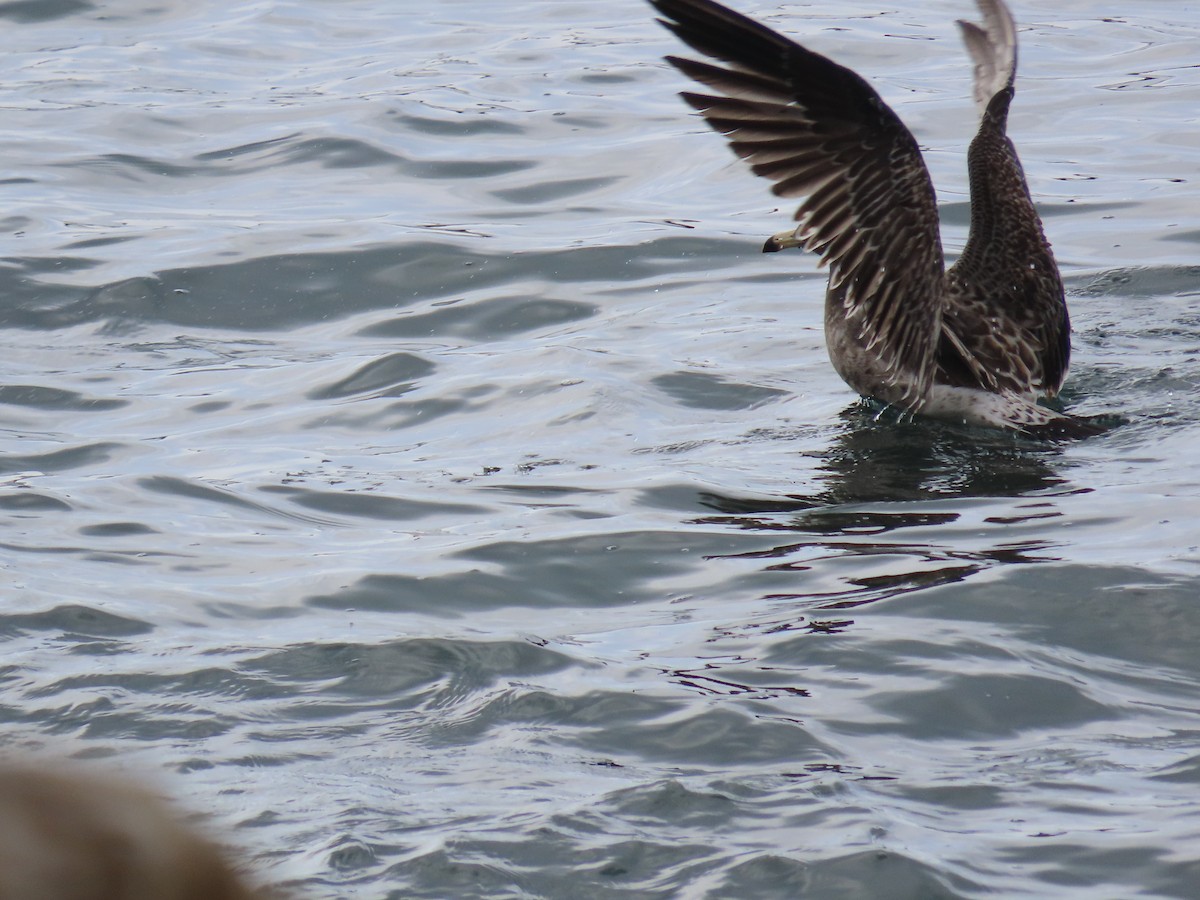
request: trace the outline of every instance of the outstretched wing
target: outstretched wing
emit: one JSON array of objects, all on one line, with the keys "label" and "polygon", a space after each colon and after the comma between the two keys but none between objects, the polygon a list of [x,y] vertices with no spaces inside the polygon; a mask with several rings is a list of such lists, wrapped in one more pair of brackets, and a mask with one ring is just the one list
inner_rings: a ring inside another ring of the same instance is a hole
[{"label": "outstretched wing", "polygon": [[986,111],[989,102],[996,93],[1014,85],[1017,61],[1016,25],[1011,13],[1001,0],[975,0],[983,19],[982,25],[964,20],[958,20],[963,40],[974,64],[974,84],[973,97],[981,115]]},{"label": "outstretched wing", "polygon": [[900,373],[913,385],[908,401],[919,401],[928,386],[940,323],[940,290],[944,267],[934,190],[914,137],[875,91],[856,73],[711,0],[649,0],[665,18],[660,21],[696,51],[727,64],[722,66],[667,56],[673,66],[717,94],[681,94],[718,131],[728,136],[733,150],[758,174],[775,181],[774,192],[781,197],[806,197],[797,213],[796,243],[817,252],[830,270],[830,298],[842,298],[846,320],[884,371]]}]

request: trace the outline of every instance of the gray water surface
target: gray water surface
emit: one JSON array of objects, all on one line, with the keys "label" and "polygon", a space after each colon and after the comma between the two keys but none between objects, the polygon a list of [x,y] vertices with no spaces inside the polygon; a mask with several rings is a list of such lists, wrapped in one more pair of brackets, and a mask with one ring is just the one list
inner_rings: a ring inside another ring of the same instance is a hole
[{"label": "gray water surface", "polygon": [[[265,880],[320,898],[1200,898],[1200,192],[1200,12],[1179,0],[1146,0],[1128,15],[1081,0],[1019,2],[1021,70],[1010,126],[1069,288],[1076,337],[1066,408],[1125,422],[1086,442],[1045,444],[934,423],[876,421],[829,368],[821,332],[823,277],[808,255],[757,252],[791,215],[674,96],[685,84],[660,58],[679,49],[642,2],[293,0],[286,2],[0,1],[0,359],[0,630],[4,651],[0,738],[8,752],[84,757],[162,786],[235,842]],[[949,255],[962,248],[968,219],[964,152],[973,128],[969,64],[952,21],[975,13],[967,0],[872,6],[737,4],[866,75],[917,134],[938,186]]]}]

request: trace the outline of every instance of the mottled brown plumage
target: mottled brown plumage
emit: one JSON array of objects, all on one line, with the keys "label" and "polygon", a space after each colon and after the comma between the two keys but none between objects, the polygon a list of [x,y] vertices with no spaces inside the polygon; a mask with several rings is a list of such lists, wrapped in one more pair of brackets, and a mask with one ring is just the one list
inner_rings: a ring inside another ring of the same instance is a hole
[{"label": "mottled brown plumage", "polygon": [[758,174],[773,181],[777,196],[802,198],[795,229],[770,237],[763,250],[801,247],[817,252],[830,273],[826,299],[826,338],[831,360],[842,378],[862,395],[914,412],[993,426],[1026,429],[1055,424],[1066,417],[1037,404],[1038,398],[1055,396],[1065,378],[1069,357],[1069,324],[1061,280],[1006,127],[1016,65],[1015,25],[1002,0],[977,0],[984,24],[958,23],[975,66],[975,98],[982,112],[979,129],[968,154],[973,218],[963,257],[945,270],[934,189],[914,137],[878,94],[856,73],[711,0],[649,0],[665,18],[659,20],[689,46],[724,66],[670,56],[669,63],[713,92],[681,94]]}]

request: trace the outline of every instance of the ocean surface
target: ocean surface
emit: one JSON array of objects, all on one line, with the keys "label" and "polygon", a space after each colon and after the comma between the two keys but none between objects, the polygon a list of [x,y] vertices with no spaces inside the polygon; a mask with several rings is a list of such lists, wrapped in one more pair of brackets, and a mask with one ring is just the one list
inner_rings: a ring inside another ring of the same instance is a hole
[{"label": "ocean surface", "polygon": [[[686,82],[661,57],[681,49],[640,0],[396,0],[6,0],[0,9],[0,742],[6,756],[60,758],[145,781],[175,797],[239,852],[262,881],[313,898],[1038,898],[1200,898],[1200,7],[1177,0],[1017,2],[1021,65],[1010,125],[1067,284],[1076,334],[1065,408],[1122,423],[1089,440],[1050,444],[942,424],[878,420],[831,371],[821,333],[824,277],[809,254],[758,252],[792,215],[676,97]],[[864,74],[915,132],[937,183],[949,257],[962,250],[968,219],[965,154],[974,126],[969,64],[953,20],[977,15],[969,0],[773,4],[740,0],[735,5]]]}]

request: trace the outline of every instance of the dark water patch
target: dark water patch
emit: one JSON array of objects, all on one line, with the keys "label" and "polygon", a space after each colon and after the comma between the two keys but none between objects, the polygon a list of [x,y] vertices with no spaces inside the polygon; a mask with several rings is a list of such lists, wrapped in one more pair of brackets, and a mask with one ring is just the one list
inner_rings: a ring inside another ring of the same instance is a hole
[{"label": "dark water patch", "polygon": [[870,535],[883,534],[900,529],[947,525],[958,520],[958,513],[926,511],[919,508],[900,509],[835,509],[817,510],[801,515],[795,523],[789,526],[788,530],[830,535]]},{"label": "dark water patch", "polygon": [[[606,690],[590,690],[576,694],[559,691],[530,689],[518,697],[513,697],[507,705],[506,718],[514,722],[560,724],[567,734],[574,729],[580,737],[572,743],[578,746],[589,744],[586,735],[596,732],[634,730],[648,722],[664,718],[680,711],[682,704],[677,700],[644,692],[635,693]],[[554,744],[560,740],[559,728],[545,733],[544,742]]]},{"label": "dark water patch", "polygon": [[723,410],[753,409],[789,396],[787,391],[747,384],[732,382],[718,375],[687,371],[680,371],[654,377],[651,382],[682,405],[689,408]]},{"label": "dark water patch", "polygon": [[36,719],[46,723],[45,730],[51,733],[73,734],[89,740],[102,741],[128,740],[149,743],[161,741],[202,741],[226,735],[238,727],[239,721],[232,716],[216,715],[212,711],[184,703],[162,703],[154,706],[152,715],[148,716],[136,709],[124,709],[104,700],[38,711]]},{"label": "dark water patch", "polygon": [[[887,717],[890,724],[876,722],[864,727],[872,733],[890,732],[918,739],[1000,740],[1031,731],[1053,732],[1065,728],[1079,728],[1118,718],[1110,707],[1088,696],[1084,690],[1057,677],[1040,677],[1032,675],[978,673],[957,675],[942,672],[937,686],[926,690],[876,691],[870,699],[871,706]],[[973,653],[964,648],[960,653],[978,663],[980,652]]]},{"label": "dark water patch", "polygon": [[41,275],[56,275],[76,273],[95,268],[98,264],[95,258],[55,255],[54,256],[10,257],[0,257],[0,275],[10,276],[16,279]]},{"label": "dark water patch", "polygon": [[224,411],[231,408],[234,405],[228,401],[203,401],[187,406],[187,411],[197,414],[210,414]]},{"label": "dark water patch", "polygon": [[288,144],[277,152],[289,164],[315,162],[330,169],[390,168],[398,175],[414,178],[431,179],[462,179],[496,177],[531,168],[536,164],[530,160],[512,159],[507,160],[491,159],[420,159],[407,157],[395,151],[382,148],[361,140],[343,137],[324,137],[299,140]]},{"label": "dark water patch", "polygon": [[[1187,758],[1160,769],[1150,776],[1153,780],[1169,783],[1200,785],[1200,754]],[[1192,731],[1178,736],[1192,743],[1200,744],[1200,732]]]},{"label": "dark water patch", "polygon": [[398,396],[413,389],[416,381],[430,374],[435,368],[434,364],[420,356],[398,351],[362,365],[350,374],[332,383],[312,389],[307,395],[312,400],[340,399],[360,394],[369,394],[375,397]]},{"label": "dark water patch", "polygon": [[823,456],[821,467],[823,489],[819,496],[838,503],[871,500],[928,500],[943,496],[966,497],[1007,497],[1022,496],[1059,487],[1066,479],[1059,469],[1063,446],[981,429],[969,436],[950,424],[920,420],[905,424],[882,421],[867,407],[857,403],[842,414],[845,425]]},{"label": "dark water patch", "polygon": [[[394,896],[436,896],[425,891],[456,878],[454,897],[523,896],[609,898],[670,898],[691,895],[697,885],[705,885],[703,897],[750,898],[832,897],[853,900],[869,897],[921,900],[968,897],[981,886],[889,849],[882,834],[846,835],[846,843],[879,845],[848,853],[793,850],[779,846],[779,829],[756,830],[763,816],[732,793],[667,781],[615,791],[587,810],[557,815],[548,821],[512,822],[503,836],[460,829],[452,840],[393,865],[386,874],[405,888]],[[821,845],[834,825],[810,813],[805,824],[786,828],[787,844]],[[814,805],[806,797],[796,797],[792,808]]]},{"label": "dark water patch", "polygon": [[705,709],[698,706],[686,706],[675,715],[641,723],[638,728],[600,728],[578,736],[576,744],[592,753],[604,754],[619,763],[629,765],[665,763],[687,769],[691,767],[721,771],[743,766],[760,770],[764,766],[778,769],[777,774],[808,763],[836,760],[835,752],[797,720],[774,715],[756,714],[753,705],[743,708],[734,702]]},{"label": "dark water patch", "polygon": [[462,709],[447,712],[432,728],[404,729],[410,738],[428,747],[465,747],[484,742],[489,734],[522,732],[531,745],[557,747],[562,743],[560,731],[564,715],[568,716],[580,706],[579,699],[557,696],[544,690],[532,690],[523,684],[489,692],[487,698],[470,702],[464,698]]},{"label": "dark water patch", "polygon": [[61,410],[87,412],[92,411],[105,411],[124,407],[129,404],[126,400],[89,398],[77,392],[36,385],[0,385],[0,403],[32,407],[45,410]]},{"label": "dark water patch", "polygon": [[316,162],[325,167],[336,169],[375,167],[399,169],[401,157],[363,141],[344,137],[324,137],[289,141],[276,152],[289,163]]},{"label": "dark water patch", "polygon": [[451,118],[436,118],[389,112],[391,119],[390,124],[399,130],[428,134],[439,138],[452,137],[475,139],[482,135],[522,135],[526,132],[521,126],[494,116],[459,114]]},{"label": "dark water patch", "polygon": [[496,177],[533,168],[536,164],[532,162],[514,159],[506,160],[489,160],[485,159],[465,160],[400,158],[399,171],[410,177],[439,180],[453,180]]},{"label": "dark water patch", "polygon": [[[1092,892],[1101,884],[1114,896],[1167,898],[1172,897],[1188,900],[1196,896],[1194,882],[1185,886],[1164,875],[1164,858],[1172,853],[1168,849],[1133,846],[1095,846],[1086,834],[1079,834],[1075,829],[1039,831],[1031,830],[1026,840],[997,848],[997,859],[1006,864],[1037,871],[1039,881],[1046,885],[1078,892]],[[1176,866],[1175,871],[1195,873],[1200,865],[1190,863]]]},{"label": "dark water patch", "polygon": [[494,393],[496,389],[486,386],[479,386],[463,391],[464,396],[454,397],[452,392],[444,391],[442,396],[418,400],[389,402],[381,408],[373,408],[352,412],[341,411],[334,413],[324,412],[308,426],[316,431],[333,425],[364,430],[376,433],[423,426],[445,416],[472,412],[486,405],[481,399]]},{"label": "dark water patch", "polygon": [[115,638],[132,637],[149,633],[154,629],[151,624],[137,619],[117,615],[98,609],[77,605],[62,605],[43,612],[0,615],[0,634],[10,637],[20,633],[34,632],[58,632],[66,642],[78,638]]},{"label": "dark water patch", "polygon": [[[898,608],[905,614],[1009,625],[1029,636],[1039,636],[1048,647],[1068,648],[1073,652],[1171,668],[1190,679],[1178,688],[1189,692],[1200,679],[1200,657],[1190,650],[1200,644],[1200,580],[1160,575],[1138,568],[1121,566],[1056,564],[1034,568],[1005,568],[1002,578],[908,596]],[[1171,691],[1166,684],[1157,689]]]},{"label": "dark water patch", "polygon": [[366,337],[421,338],[457,336],[476,341],[498,340],[529,331],[563,325],[592,317],[599,311],[595,305],[582,302],[524,295],[483,299],[473,302],[457,301],[430,312],[409,314],[366,327],[359,334]]},{"label": "dark water patch", "polygon": [[239,669],[268,678],[277,683],[297,686],[321,684],[322,694],[371,701],[383,700],[388,707],[405,708],[426,704],[445,707],[509,679],[535,678],[557,673],[580,664],[561,653],[529,642],[513,641],[476,641],[439,639],[402,639],[377,645],[337,643],[296,645],[240,663]]},{"label": "dark water patch", "polygon": [[864,900],[868,898],[895,900],[959,900],[987,889],[982,885],[949,875],[930,865],[900,852],[888,850],[885,845],[878,848],[863,850],[832,858],[807,860],[785,857],[775,853],[763,853],[732,868],[723,884],[707,895],[715,900],[780,900],[791,897],[811,897],[823,900]]},{"label": "dark water patch", "polygon": [[175,556],[175,554],[146,553],[138,550],[128,550],[130,551],[118,552],[94,551],[83,554],[81,558],[86,561],[131,566],[142,566],[152,564],[156,557],[169,556]]},{"label": "dark water patch", "polygon": [[80,527],[77,532],[82,535],[87,536],[118,538],[132,536],[159,534],[159,530],[143,523],[131,522],[111,522]]},{"label": "dark water patch", "polygon": [[594,900],[667,900],[678,895],[679,869],[704,859],[711,852],[703,845],[647,840],[615,840],[602,847],[573,845],[544,834],[540,851],[525,841],[458,838],[447,841],[445,846],[388,867],[387,878],[407,885],[401,890],[388,895],[388,900],[419,898],[468,900],[501,897],[584,897]]},{"label": "dark water patch", "polygon": [[556,181],[542,182],[524,187],[492,191],[493,196],[506,202],[522,205],[549,203],[580,195],[603,190],[612,186],[618,180],[614,178],[576,178]]},{"label": "dark water patch", "polygon": [[29,24],[49,21],[60,18],[64,18],[98,9],[97,5],[89,0],[9,0],[0,3],[0,19],[7,19],[19,24]]},{"label": "dark water patch", "polygon": [[139,487],[150,492],[174,497],[191,499],[244,511],[252,511],[275,517],[314,523],[325,523],[325,520],[283,510],[263,504],[254,503],[223,488],[173,476],[148,476],[138,479],[137,483]]},{"label": "dark water patch", "polygon": [[331,595],[311,596],[304,601],[311,606],[335,610],[413,613],[443,617],[457,617],[487,609],[528,606],[558,606],[564,601],[555,591],[520,583],[503,576],[475,571],[423,577],[403,575],[369,575]]},{"label": "dark water patch", "polygon": [[624,84],[638,81],[639,79],[631,75],[618,72],[591,72],[578,76],[577,80],[582,83],[606,85],[611,84]]},{"label": "dark water patch", "polygon": [[[315,164],[334,170],[368,168],[390,169],[400,177],[451,179],[495,177],[529,169],[536,164],[527,160],[502,160],[416,159],[359,139],[344,137],[303,138],[300,132],[200,153],[192,157],[194,164],[184,164],[132,153],[111,153],[63,164],[74,170],[91,170],[98,176],[108,176],[130,182],[148,184],[165,178],[173,182],[194,179],[200,175],[246,178],[258,172],[271,171],[282,165]],[[231,160],[238,160],[238,166],[229,165]]]},{"label": "dark water patch", "polygon": [[[730,516],[706,516],[693,520],[693,524],[722,525],[760,532],[779,531],[828,535],[879,535],[901,529],[951,524],[959,519],[959,513],[929,511],[919,504],[904,504],[869,506],[854,508],[827,506],[813,508],[807,500],[762,503],[757,497],[725,498],[711,491],[703,492],[703,504],[720,508],[726,499],[733,501],[728,505],[738,514]],[[784,548],[771,548],[766,555],[786,555],[792,544]],[[798,508],[794,512],[787,507],[794,504]]]},{"label": "dark water patch", "polygon": [[897,779],[888,789],[896,794],[932,807],[963,812],[987,811],[1002,807],[1006,800],[1005,788],[997,785],[970,783],[945,785],[909,784]]},{"label": "dark water patch", "polygon": [[1099,274],[1074,276],[1065,280],[1066,285],[1074,292],[1087,296],[1117,296],[1125,298],[1147,298],[1165,296],[1194,295],[1200,288],[1200,266],[1176,266],[1147,266],[1106,270]]},{"label": "dark water patch", "polygon": [[1178,230],[1164,237],[1165,240],[1169,240],[1193,244],[1200,243],[1200,230],[1188,229],[1190,230]]},{"label": "dark water patch", "polygon": [[1041,516],[1052,514],[1053,496],[1085,490],[1067,487],[1062,446],[992,433],[974,436],[966,443],[960,433],[935,422],[888,423],[876,421],[870,412],[857,403],[842,415],[844,424],[822,450],[805,449],[804,460],[819,459],[809,492],[777,495],[737,495],[685,485],[662,485],[642,491],[639,503],[684,512],[714,511],[725,515],[697,520],[754,529],[857,533],[892,530],[899,527],[946,524],[957,519],[957,513],[930,512],[922,503],[945,498],[1034,496]]},{"label": "dark water patch", "polygon": [[71,676],[59,680],[34,692],[34,696],[42,697],[77,691],[112,689],[155,698],[172,698],[169,702],[173,704],[181,697],[198,698],[243,698],[248,700],[277,699],[291,696],[293,692],[286,686],[280,686],[260,678],[252,678],[232,669],[220,667],[207,667],[179,673],[163,674],[133,671],[111,671]]},{"label": "dark water patch", "polygon": [[[33,220],[22,216],[0,216],[0,231],[18,236],[23,235],[26,229],[33,225]],[[0,185],[16,185],[33,183],[32,179],[19,178],[0,178]],[[10,264],[10,260],[0,257],[0,268]]]},{"label": "dark water patch", "polygon": [[690,788],[677,780],[672,780],[622,789],[606,795],[596,811],[614,815],[636,826],[652,826],[668,821],[715,836],[742,828],[746,823],[738,820],[742,814],[740,803],[734,797],[719,791]]},{"label": "dark water patch", "polygon": [[[874,597],[893,597],[906,592],[922,590],[941,585],[959,583],[982,570],[982,565],[951,564],[925,571],[909,572],[847,579],[849,583],[862,589],[865,594]],[[827,604],[821,608],[833,608]]]},{"label": "dark water patch", "polygon": [[122,236],[118,236],[95,238],[89,238],[70,242],[64,246],[64,249],[74,251],[101,248],[123,243],[137,239],[131,236],[126,235]]},{"label": "dark water patch", "polygon": [[140,277],[94,288],[45,284],[25,274],[26,265],[0,270],[0,288],[10,299],[0,311],[0,326],[52,330],[86,322],[116,318],[145,322],[165,322],[182,326],[271,331],[353,314],[362,310],[400,306],[424,296],[427,289],[436,296],[457,281],[465,291],[473,287],[469,264],[473,259],[486,268],[487,259],[462,248],[427,243],[344,253],[286,255],[246,260],[230,264],[161,271],[154,277]]},{"label": "dark water patch", "polygon": [[[743,570],[739,583],[744,590],[754,590],[779,610],[768,617],[737,625],[722,626],[732,634],[755,635],[796,630],[825,634],[843,631],[854,622],[840,618],[838,612],[941,586],[958,584],[995,567],[1053,563],[1055,559],[1043,542],[1002,540],[994,544],[975,539],[969,526],[962,528],[958,540],[945,543],[932,528],[927,540],[906,540],[898,534],[881,541],[878,521],[873,519],[869,530],[835,531],[820,539],[788,542],[719,557],[730,560],[762,560],[762,568],[753,576]],[[938,525],[923,517],[906,520],[903,527]],[[1001,530],[995,538],[1005,538],[1009,532]]]},{"label": "dark water patch", "polygon": [[308,509],[348,517],[388,521],[410,521],[440,515],[484,515],[489,512],[485,507],[456,503],[445,503],[413,500],[396,497],[350,491],[321,491],[284,485],[264,485],[258,489],[264,492],[285,495],[291,502]]},{"label": "dark water patch", "polygon": [[225,599],[218,602],[209,601],[203,604],[204,610],[216,620],[227,619],[258,621],[283,620],[298,618],[304,614],[303,609],[293,605],[281,605],[246,603]]},{"label": "dark water patch", "polygon": [[390,845],[372,845],[345,835],[338,840],[328,854],[327,863],[335,871],[341,873],[359,873],[377,866],[383,853],[397,849]]},{"label": "dark water patch", "polygon": [[797,685],[783,683],[788,677],[787,673],[767,667],[745,665],[746,659],[738,658],[728,673],[721,662],[709,660],[703,666],[670,670],[667,674],[674,683],[696,693],[717,696],[737,697],[749,700],[768,700],[783,697],[809,697],[809,689]]},{"label": "dark water patch", "polygon": [[112,153],[81,160],[74,160],[64,165],[72,170],[94,170],[93,178],[98,174],[114,176],[126,181],[142,183],[163,177],[174,181],[185,180],[200,174],[204,170],[191,166],[185,166],[135,154],[125,153]]},{"label": "dark water patch", "polygon": [[[1171,858],[1174,854],[1158,854],[1152,864],[1135,873],[1130,886],[1131,891],[1141,889],[1144,884],[1146,892],[1154,892],[1162,896],[1184,900],[1191,900],[1195,895],[1195,886],[1200,883],[1200,860]],[[1114,872],[1114,880],[1123,877],[1123,873]]]},{"label": "dark water patch", "polygon": [[139,486],[148,491],[201,500],[225,506],[232,506],[247,509],[259,509],[260,507],[224,490],[201,483],[172,476],[149,476],[139,480]]},{"label": "dark water patch", "polygon": [[[58,284],[52,280],[70,260],[51,266],[41,259],[11,259],[0,270],[0,291],[7,299],[0,311],[0,327],[52,330],[107,319],[170,323],[178,326],[251,330],[278,330],[377,309],[400,308],[420,300],[459,298],[487,289],[532,279],[535,283],[597,281],[607,283],[653,278],[663,272],[663,263],[683,255],[707,253],[725,243],[691,238],[663,238],[635,247],[591,247],[535,253],[485,254],[465,239],[447,243],[421,241],[343,252],[293,254],[254,258],[227,264],[181,268],[94,287]],[[511,304],[544,302],[553,313],[536,324],[523,324],[528,317],[515,317],[521,329],[573,320],[595,314],[593,303],[508,295],[508,307],[480,328],[505,331],[505,319],[513,319]],[[365,334],[408,334],[406,324],[383,323]],[[82,260],[74,268],[94,265],[94,261]]]},{"label": "dark water patch", "polygon": [[11,454],[0,457],[0,474],[36,471],[44,473],[68,471],[83,468],[99,467],[108,462],[122,450],[129,450],[126,445],[109,442],[98,442],[89,444],[41,453],[27,454]]},{"label": "dark water patch", "polygon": [[652,486],[639,492],[637,502],[650,508],[692,513],[717,511],[722,513],[751,515],[766,513],[790,514],[809,510],[820,504],[816,501],[788,497],[784,498],[727,495],[686,483]]},{"label": "dark water patch", "polygon": [[[494,492],[502,498],[502,502],[508,505],[517,505],[530,510],[553,510],[556,514],[583,520],[612,518],[613,512],[584,506],[588,499],[609,493],[586,488],[572,489],[553,486],[501,484],[479,484],[478,489],[482,491]],[[529,474],[528,470],[519,465],[515,468],[522,474]]]},{"label": "dark water patch", "polygon": [[200,162],[225,161],[242,157],[255,155],[265,150],[269,150],[292,142],[301,135],[299,131],[273,138],[254,141],[217,150],[200,153],[193,158]]},{"label": "dark water patch", "polygon": [[0,493],[0,509],[15,513],[65,512],[73,509],[72,505],[63,500],[27,489]]},{"label": "dark water patch", "polygon": [[463,616],[475,611],[508,607],[608,607],[671,597],[656,582],[702,567],[705,556],[738,548],[744,541],[723,534],[644,532],[525,542],[498,542],[459,552],[456,558],[471,563],[487,563],[487,568],[422,577],[404,574],[371,574],[334,594],[309,597],[306,602],[320,608],[417,613],[440,616]]}]

